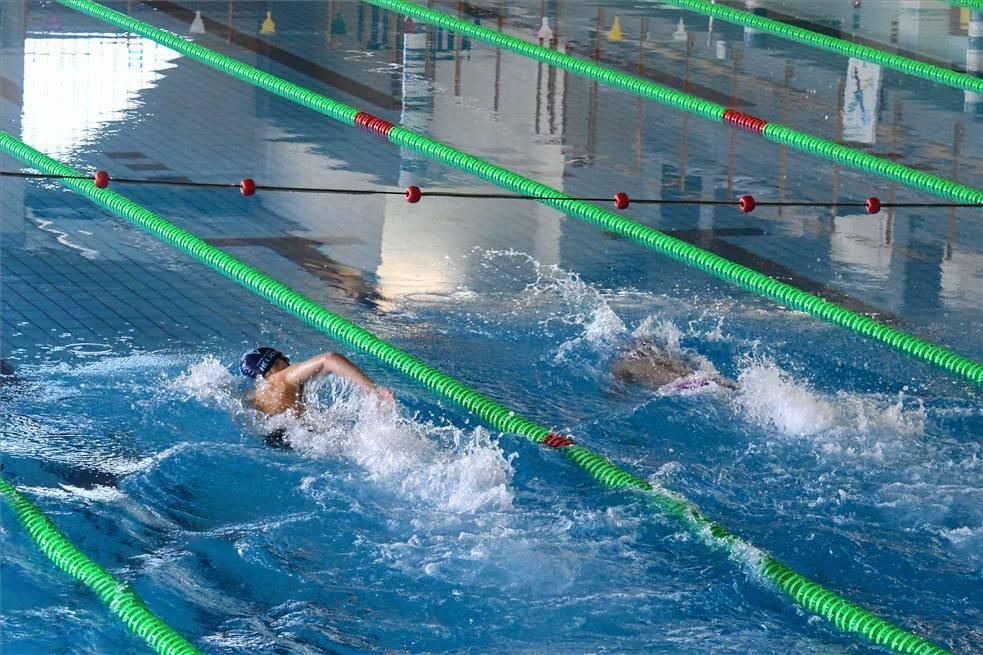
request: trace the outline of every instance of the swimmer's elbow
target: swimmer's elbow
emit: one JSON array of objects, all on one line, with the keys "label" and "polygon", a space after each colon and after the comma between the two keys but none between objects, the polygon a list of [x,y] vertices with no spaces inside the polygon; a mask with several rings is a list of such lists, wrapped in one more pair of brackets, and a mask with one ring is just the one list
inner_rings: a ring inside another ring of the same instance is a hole
[{"label": "swimmer's elbow", "polygon": [[343,362],[344,358],[337,353],[331,352],[326,352],[318,356],[319,362],[323,373],[333,373],[338,369],[339,365]]}]

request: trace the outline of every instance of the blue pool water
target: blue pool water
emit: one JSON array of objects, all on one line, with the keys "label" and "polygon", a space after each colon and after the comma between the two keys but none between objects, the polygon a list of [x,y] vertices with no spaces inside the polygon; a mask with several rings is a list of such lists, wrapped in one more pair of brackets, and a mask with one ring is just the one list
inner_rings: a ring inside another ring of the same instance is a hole
[{"label": "blue pool water", "polygon": [[[240,403],[247,381],[232,374],[242,351],[270,343],[297,358],[340,347],[318,332],[52,182],[3,177],[0,198],[0,355],[17,373],[0,379],[3,472],[87,554],[135,589],[155,613],[208,653],[515,652],[861,653],[879,650],[798,609],[752,574],[749,559],[730,558],[662,518],[642,496],[605,490],[555,452],[494,431],[367,357],[346,353],[399,400],[387,409],[330,380],[311,389],[307,417],[262,421]],[[640,477],[693,501],[705,514],[800,572],[873,611],[959,653],[983,653],[983,414],[980,390],[878,344],[763,300],[529,201],[426,198],[414,206],[395,196],[318,195],[115,184],[113,188],[514,410],[562,431]],[[846,170],[472,42],[461,41],[355,2],[116,2],[109,5],[183,34],[197,8],[209,21],[198,42],[574,194],[607,197],[622,189],[637,198],[861,199],[934,200],[870,176]],[[425,160],[46,1],[0,4],[2,129],[78,169],[134,178],[355,188],[498,191],[468,176]],[[980,361],[983,228],[978,209],[904,208],[870,217],[848,208],[761,209],[747,216],[730,207],[633,205],[627,215],[865,311]],[[467,15],[529,39],[546,11],[565,50],[635,73],[641,56],[647,74],[691,92],[832,140],[857,127],[841,94],[848,60],[719,24],[657,3],[510,2],[469,5]],[[0,640],[4,653],[141,653],[143,646],[88,592],[50,564],[3,505]],[[980,187],[983,125],[961,92],[883,71],[873,143],[850,145]],[[940,1],[914,8],[865,0],[861,16],[778,0],[761,4],[931,59],[953,63],[966,43],[961,14]],[[643,337],[741,383],[740,390],[663,394],[623,384],[609,373],[620,351]],[[268,448],[262,435],[285,427],[292,450]],[[273,11],[276,34],[259,33],[266,11]],[[607,38],[616,15],[625,36]],[[3,155],[2,171],[23,170]]]}]

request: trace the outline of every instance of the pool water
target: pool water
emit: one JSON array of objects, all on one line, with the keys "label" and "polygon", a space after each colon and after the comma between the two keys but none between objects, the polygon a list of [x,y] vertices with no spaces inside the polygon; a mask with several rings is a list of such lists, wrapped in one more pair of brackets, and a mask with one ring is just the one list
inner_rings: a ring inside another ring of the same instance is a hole
[{"label": "pool water", "polygon": [[[0,355],[16,374],[0,378],[3,472],[84,552],[131,586],[169,625],[208,653],[515,652],[861,653],[879,650],[802,611],[753,575],[750,558],[729,557],[663,518],[642,495],[604,489],[556,452],[491,428],[358,352],[345,353],[397,396],[396,406],[382,405],[331,379],[310,387],[305,416],[261,419],[241,401],[250,383],[234,372],[240,354],[257,345],[275,345],[296,359],[341,347],[299,321],[50,181],[3,177],[0,198]],[[428,197],[413,206],[398,196],[320,195],[113,183],[114,189],[514,410],[565,433],[652,484],[691,500],[708,516],[801,573],[956,653],[983,652],[983,405],[979,389],[869,340],[771,303],[530,201]],[[146,22],[186,34],[195,9],[208,19],[198,42],[578,196],[724,200],[749,191],[761,199],[936,199],[765,142],[523,59],[353,2],[179,2],[108,2]],[[0,4],[3,130],[79,169],[135,178],[366,189],[498,192],[494,188],[46,1]],[[748,216],[727,205],[635,205],[625,215],[811,289],[979,361],[983,240],[979,209],[905,208],[870,216],[850,207],[762,208]],[[465,16],[530,39],[546,14],[565,51],[646,76],[832,140],[853,124],[842,95],[848,60],[716,22],[657,2],[509,2],[466,5]],[[92,594],[51,565],[3,505],[0,641],[4,653],[140,653],[143,646]],[[962,92],[883,70],[873,142],[850,145],[979,187],[983,124]],[[863,3],[861,14],[778,0],[759,5],[933,61],[955,62],[967,48],[961,13],[943,2]],[[671,394],[626,384],[611,375],[611,363],[639,339],[651,340],[709,373],[739,381],[738,391],[712,387]],[[270,448],[263,435],[283,427],[290,448]],[[260,33],[268,10],[277,31]],[[617,15],[624,38],[608,38]],[[2,155],[2,171],[23,169]]]}]

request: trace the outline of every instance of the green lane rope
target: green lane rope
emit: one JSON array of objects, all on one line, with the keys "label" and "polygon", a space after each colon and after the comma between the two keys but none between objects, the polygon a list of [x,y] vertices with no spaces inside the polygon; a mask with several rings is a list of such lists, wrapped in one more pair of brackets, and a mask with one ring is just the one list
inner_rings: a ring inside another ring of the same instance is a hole
[{"label": "green lane rope", "polygon": [[979,0],[945,0],[947,3],[958,6],[976,10],[983,11],[983,1]]},{"label": "green lane rope", "polygon": [[93,182],[78,178],[78,173],[0,130],[0,149],[44,174],[65,176],[58,183],[81,194],[97,204],[236,282],[339,342],[365,353],[464,408],[501,432],[520,435],[536,443],[556,448],[596,480],[611,488],[644,491],[652,504],[705,542],[725,549],[730,555],[747,560],[747,553],[753,553],[751,565],[757,574],[806,609],[829,620],[842,630],[859,634],[875,643],[909,655],[944,655],[948,651],[865,610],[787,567],[705,517],[690,501],[672,494],[622,470],[606,458],[553,433],[550,429],[518,414],[314,302],[275,279],[262,273],[114,191],[97,188]]},{"label": "green lane rope", "polygon": [[135,634],[145,641],[150,648],[161,655],[200,655],[200,651],[147,609],[144,603],[125,582],[118,580],[88,557],[61,533],[44,513],[7,481],[0,476],[0,491],[39,549],[58,567],[92,590],[109,609]]},{"label": "green lane rope", "polygon": [[835,161],[850,162],[852,167],[877,175],[890,178],[911,187],[919,189],[960,202],[976,204],[976,199],[983,197],[983,192],[933,175],[905,167],[894,162],[873,157],[845,146],[837,144],[773,123],[769,123],[763,127],[763,135],[768,140],[791,147],[800,151],[818,155]]},{"label": "green lane rope", "polygon": [[[88,0],[57,0],[62,4],[129,31],[137,33],[221,71],[314,109],[332,118],[386,135],[390,141],[448,165],[468,172],[510,191],[539,198],[541,203],[629,239],[685,264],[797,310],[803,311],[889,345],[898,350],[983,386],[983,364],[849,310],[744,266],[591,204],[441,143],[369,115],[270,74]],[[873,172],[893,172],[906,184],[920,184],[961,202],[983,202],[983,193],[948,181],[775,125],[764,127],[766,138],[830,157],[836,157]],[[573,60],[588,67],[594,63]]]},{"label": "green lane rope", "polygon": [[[522,40],[446,14],[402,0],[364,0],[370,4],[457,32],[499,48],[505,49],[674,108],[692,113],[717,122],[724,122],[725,107],[623,72]],[[983,201],[983,190],[970,187],[844,146],[770,122],[776,136],[764,135],[775,142],[830,161],[868,173],[874,174],[910,187],[952,200],[977,204]]]},{"label": "green lane rope", "polygon": [[667,2],[694,12],[775,35],[784,39],[849,57],[860,59],[910,75],[963,90],[968,90],[983,94],[983,79],[972,75],[951,70],[871,47],[854,43],[720,4],[714,4],[705,0],[664,0]]}]

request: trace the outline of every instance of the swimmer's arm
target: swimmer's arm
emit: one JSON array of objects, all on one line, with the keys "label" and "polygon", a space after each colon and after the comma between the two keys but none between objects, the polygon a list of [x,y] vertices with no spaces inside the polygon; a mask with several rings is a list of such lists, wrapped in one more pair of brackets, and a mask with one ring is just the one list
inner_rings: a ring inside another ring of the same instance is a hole
[{"label": "swimmer's arm", "polygon": [[305,361],[291,366],[283,372],[289,383],[299,386],[315,378],[332,374],[344,378],[366,391],[374,393],[384,398],[391,398],[393,394],[389,390],[378,387],[366,374],[344,356],[336,353],[323,353]]}]

